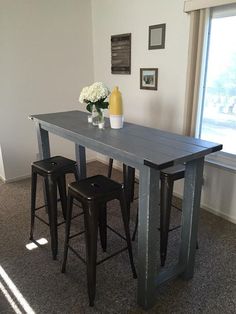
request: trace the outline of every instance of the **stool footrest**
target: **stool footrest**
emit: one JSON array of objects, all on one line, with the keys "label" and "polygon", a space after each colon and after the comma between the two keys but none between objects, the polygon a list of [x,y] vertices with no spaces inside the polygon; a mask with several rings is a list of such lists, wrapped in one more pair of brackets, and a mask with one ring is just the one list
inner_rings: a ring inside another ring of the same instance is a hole
[{"label": "stool footrest", "polygon": [[57,223],[57,226],[59,226],[65,223],[65,221],[64,221]]},{"label": "stool footrest", "polygon": [[176,226],[172,228],[169,229],[169,232],[173,231],[181,227],[181,225],[177,225],[179,226]]},{"label": "stool footrest", "polygon": [[[49,226],[49,223],[42,218],[35,214],[35,217],[48,226]],[[84,213],[82,212],[76,215],[71,218],[73,221],[73,219],[78,217],[79,216],[83,215]],[[65,223],[65,221],[62,221],[58,223],[57,226],[59,226]],[[41,207],[37,209],[39,209],[43,207],[46,207],[44,206]]]},{"label": "stool footrest", "polygon": [[182,208],[180,208],[172,204],[171,205],[171,206],[178,210],[182,212]]},{"label": "stool footrest", "polygon": [[48,226],[49,226],[49,223],[37,215],[35,213],[35,218],[39,219],[39,220]]},{"label": "stool footrest", "polygon": [[126,241],[126,238],[118,232],[108,225],[105,226],[112,231],[112,232],[116,234],[121,238]]},{"label": "stool footrest", "polygon": [[[128,249],[127,245],[126,247],[123,248],[111,254],[105,258],[97,262],[96,265],[100,265],[102,263],[115,256]],[[68,245],[68,247],[81,261],[85,264],[86,264],[86,260],[70,245]]]},{"label": "stool footrest", "polygon": [[81,204],[76,202],[73,202],[73,206],[74,205],[80,208],[83,208]]},{"label": "stool footrest", "polygon": [[81,235],[85,233],[85,231],[81,231],[81,232],[75,234],[69,237],[69,239],[75,238],[77,236]]},{"label": "stool footrest", "polygon": [[[127,245],[126,247],[123,248],[111,254],[105,258],[97,262],[96,265],[98,265],[111,258],[115,256],[128,249]],[[83,262],[86,264],[86,260],[70,245],[68,243],[68,248]],[[121,238],[126,241],[126,238],[118,232],[108,225],[105,226],[112,231],[114,233]],[[71,236],[69,236],[69,239],[71,239],[81,235],[85,233],[85,231],[81,231],[81,232],[75,234]],[[79,213],[82,214],[84,213]]]},{"label": "stool footrest", "polygon": [[115,256],[128,249],[127,245],[126,247],[123,248],[118,251],[117,251],[113,253],[107,257],[97,262],[96,265],[98,265],[111,258]]},{"label": "stool footrest", "polygon": [[[178,225],[174,227],[169,229],[168,232],[174,231],[175,230],[181,227],[181,225]],[[158,228],[158,231],[160,231],[160,228]]]},{"label": "stool footrest", "polygon": [[[35,212],[36,211],[40,209],[44,208],[48,206],[48,204],[45,204],[39,207],[35,208]],[[61,200],[62,199],[57,199],[57,202],[60,202]]]},{"label": "stool footrest", "polygon": [[[49,226],[49,223],[42,218],[35,214],[35,218],[36,218],[48,226]],[[59,223],[56,225],[59,226],[65,223],[65,221],[63,221]]]},{"label": "stool footrest", "polygon": [[86,260],[71,246],[69,244],[68,247],[84,264],[86,264]]},{"label": "stool footrest", "polygon": [[35,207],[35,211],[39,210],[40,209],[48,207],[47,206],[47,204],[41,206],[36,208]]}]

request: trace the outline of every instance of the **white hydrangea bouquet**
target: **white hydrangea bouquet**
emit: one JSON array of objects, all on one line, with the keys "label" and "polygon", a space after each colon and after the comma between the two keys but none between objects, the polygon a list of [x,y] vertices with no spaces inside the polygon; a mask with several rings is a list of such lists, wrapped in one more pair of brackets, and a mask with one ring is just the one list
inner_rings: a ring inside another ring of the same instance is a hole
[{"label": "white hydrangea bouquet", "polygon": [[101,82],[96,82],[91,85],[83,88],[80,95],[79,100],[79,102],[87,104],[86,108],[88,111],[92,113],[93,107],[94,106],[95,106],[98,113],[101,114],[102,110],[100,109],[107,109],[109,104],[109,103],[105,101],[108,96],[110,93],[109,89]]}]

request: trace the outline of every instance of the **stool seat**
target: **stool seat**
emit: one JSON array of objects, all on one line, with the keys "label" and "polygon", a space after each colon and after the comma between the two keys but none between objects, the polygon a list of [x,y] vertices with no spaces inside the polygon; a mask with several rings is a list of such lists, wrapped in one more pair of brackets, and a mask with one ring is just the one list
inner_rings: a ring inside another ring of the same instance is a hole
[{"label": "stool seat", "polygon": [[79,191],[80,197],[83,197],[84,199],[91,200],[95,199],[98,201],[102,201],[106,200],[106,202],[109,200],[114,198],[114,193],[119,192],[122,188],[121,184],[101,175],[97,175],[85,179],[78,182],[74,182],[69,184],[70,189],[76,193]]},{"label": "stool seat", "polygon": [[174,166],[164,169],[161,170],[160,175],[163,176],[171,176],[173,180],[176,180],[184,178],[185,172],[185,166],[183,165],[177,165],[175,166]]},{"label": "stool seat", "polygon": [[42,160],[34,162],[32,165],[41,175],[45,174],[48,175],[50,174],[67,173],[68,169],[70,171],[72,166],[76,165],[76,161],[72,160],[62,156],[54,156],[47,159]]}]

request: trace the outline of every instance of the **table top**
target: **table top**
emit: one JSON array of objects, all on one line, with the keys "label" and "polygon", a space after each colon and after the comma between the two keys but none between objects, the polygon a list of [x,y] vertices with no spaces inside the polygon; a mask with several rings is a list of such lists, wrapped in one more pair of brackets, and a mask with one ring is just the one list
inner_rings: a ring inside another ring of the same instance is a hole
[{"label": "table top", "polygon": [[75,142],[81,145],[117,159],[123,158],[128,162],[139,164],[143,164],[160,170],[174,165],[184,163],[217,151],[222,150],[222,145],[194,138],[176,134],[164,131],[135,124],[125,122],[123,129],[111,129],[107,118],[105,129],[99,129],[88,123],[87,118],[88,114],[81,111],[68,111],[62,112],[34,115],[29,117],[41,124],[41,128]]}]

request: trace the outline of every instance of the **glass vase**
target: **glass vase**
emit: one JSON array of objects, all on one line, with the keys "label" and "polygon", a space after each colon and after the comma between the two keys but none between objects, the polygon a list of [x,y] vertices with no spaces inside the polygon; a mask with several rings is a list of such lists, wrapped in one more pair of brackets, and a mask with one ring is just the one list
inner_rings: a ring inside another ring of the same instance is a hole
[{"label": "glass vase", "polygon": [[98,126],[99,128],[103,128],[104,126],[104,114],[103,109],[99,109],[98,111],[95,105],[93,105],[92,112],[92,123],[94,126]]}]

